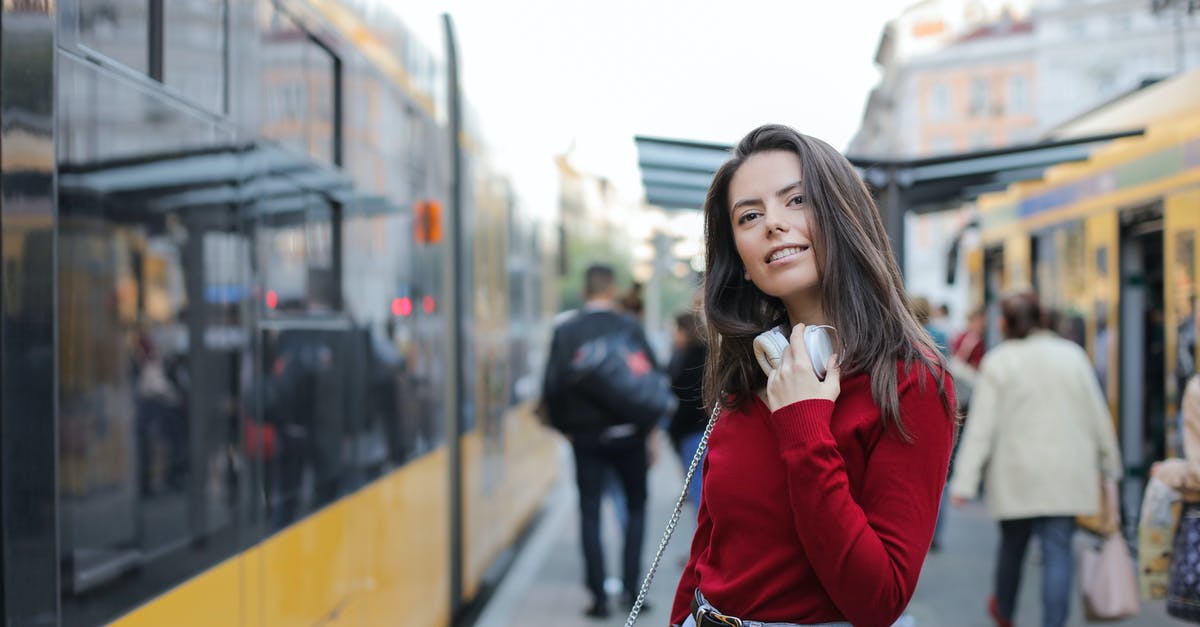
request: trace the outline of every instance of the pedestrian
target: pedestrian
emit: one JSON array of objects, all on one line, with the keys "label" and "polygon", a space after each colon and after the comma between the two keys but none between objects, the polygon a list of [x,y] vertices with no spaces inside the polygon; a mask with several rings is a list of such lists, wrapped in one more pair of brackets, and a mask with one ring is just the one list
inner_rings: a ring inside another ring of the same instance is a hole
[{"label": "pedestrian", "polygon": [[913,312],[916,317],[918,322],[931,337],[935,345],[944,357],[949,357],[949,342],[947,338],[947,334],[939,326],[935,324],[931,317],[931,306],[929,300],[922,296],[917,296],[911,299]]},{"label": "pedestrian", "polygon": [[1193,623],[1200,623],[1200,580],[1195,576],[1200,562],[1200,375],[1194,374],[1186,384],[1182,400],[1184,458],[1171,459],[1155,463],[1151,469],[1151,476],[1181,493],[1183,504],[1171,554],[1171,561],[1168,571],[1167,610],[1171,616]]},{"label": "pedestrian", "polygon": [[605,586],[605,563],[600,528],[601,502],[609,472],[618,477],[623,491],[625,510],[622,574],[625,602],[632,604],[632,596],[640,583],[640,558],[644,531],[648,460],[647,439],[649,428],[614,414],[567,380],[568,367],[577,350],[588,341],[602,336],[626,333],[632,336],[654,368],[653,353],[639,322],[616,310],[617,291],[613,269],[606,265],[592,265],[585,271],[584,306],[575,314],[555,327],[543,383],[543,394],[549,422],[565,434],[571,442],[574,455],[579,496],[582,549],[585,567],[585,582],[592,599],[584,614],[593,618],[606,618],[610,611]]},{"label": "pedestrian", "polygon": [[986,320],[983,308],[980,307],[972,310],[968,316],[966,328],[954,338],[951,344],[952,355],[965,363],[971,368],[975,370],[979,368],[986,349],[986,345],[984,336]]},{"label": "pedestrian", "polygon": [[1073,569],[1071,542],[1078,515],[1095,515],[1100,502],[1101,473],[1115,479],[1120,477],[1121,467],[1112,419],[1086,354],[1079,346],[1042,327],[1043,316],[1035,293],[1023,290],[1001,300],[1001,331],[1005,339],[984,355],[973,392],[970,409],[950,484],[952,503],[960,506],[977,495],[982,477],[989,513],[999,521],[1001,536],[996,563],[993,593],[987,610],[998,626],[1011,626],[1015,610],[1024,556],[1031,536],[1039,537],[1042,563],[1042,624],[1046,627],[1060,627],[1067,621]]},{"label": "pedestrian", "polygon": [[[667,430],[674,450],[678,452],[685,470],[696,454],[708,417],[704,404],[702,389],[704,365],[707,355],[707,348],[701,335],[700,317],[696,312],[686,311],[675,315],[674,351],[668,368],[671,378],[672,388],[679,400],[678,408],[671,418]],[[695,476],[688,489],[688,498],[694,506],[699,507],[702,482],[700,476]]]},{"label": "pedestrian", "polygon": [[[953,438],[953,391],[942,358],[912,315],[887,235],[872,197],[850,163],[826,143],[782,126],[767,125],[750,132],[715,174],[705,204],[706,261],[704,307],[709,349],[704,386],[707,408],[720,401],[721,413],[710,435],[697,528],[670,615],[672,624],[707,627],[753,621],[784,625],[845,625],[885,627],[900,617],[913,593],[930,544]],[[836,327],[841,353],[828,359],[825,378],[818,378],[802,338],[809,324]],[[761,370],[752,346],[757,334],[781,324],[791,340],[771,374]]]}]

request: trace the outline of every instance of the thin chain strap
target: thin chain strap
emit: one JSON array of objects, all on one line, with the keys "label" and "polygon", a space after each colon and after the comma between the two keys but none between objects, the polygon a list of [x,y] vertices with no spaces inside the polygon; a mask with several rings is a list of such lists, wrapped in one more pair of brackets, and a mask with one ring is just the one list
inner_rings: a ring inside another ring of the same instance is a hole
[{"label": "thin chain strap", "polygon": [[681,493],[677,500],[672,514],[668,522],[662,539],[627,619],[624,627],[632,627],[637,619],[661,559],[680,518],[683,506],[691,482],[699,464],[706,450],[709,438],[720,412],[719,401],[714,408],[685,477]]}]

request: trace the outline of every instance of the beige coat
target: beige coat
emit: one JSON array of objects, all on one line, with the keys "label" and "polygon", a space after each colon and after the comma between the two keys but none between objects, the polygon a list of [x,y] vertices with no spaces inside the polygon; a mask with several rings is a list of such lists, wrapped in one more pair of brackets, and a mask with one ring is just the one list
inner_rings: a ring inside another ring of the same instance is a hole
[{"label": "beige coat", "polygon": [[987,506],[994,517],[1001,520],[1032,517],[1095,514],[1098,508],[1100,472],[1119,479],[1121,468],[1113,422],[1086,353],[1075,344],[1046,331],[1037,331],[1022,339],[1005,341],[986,354],[981,365],[950,486],[952,496],[974,499],[986,466],[985,488]]}]

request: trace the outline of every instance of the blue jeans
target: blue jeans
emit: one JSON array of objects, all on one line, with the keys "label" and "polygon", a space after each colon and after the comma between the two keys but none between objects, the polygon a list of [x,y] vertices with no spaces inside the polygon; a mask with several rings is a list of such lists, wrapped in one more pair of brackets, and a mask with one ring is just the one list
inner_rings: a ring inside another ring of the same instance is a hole
[{"label": "blue jeans", "polygon": [[1000,521],[1002,538],[999,548],[995,577],[995,592],[999,614],[1010,621],[1015,612],[1022,571],[1022,565],[1030,537],[1035,534],[1040,538],[1042,559],[1042,581],[1043,627],[1061,627],[1066,623],[1069,611],[1071,587],[1074,567],[1071,542],[1076,525],[1074,516],[1059,516],[1004,520]]}]

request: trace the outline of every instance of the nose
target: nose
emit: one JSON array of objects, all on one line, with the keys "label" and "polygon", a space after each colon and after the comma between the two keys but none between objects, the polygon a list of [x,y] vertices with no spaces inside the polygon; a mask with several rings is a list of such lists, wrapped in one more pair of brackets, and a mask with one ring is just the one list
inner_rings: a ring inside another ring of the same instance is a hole
[{"label": "nose", "polygon": [[784,218],[784,212],[778,209],[767,209],[764,221],[769,234],[775,231],[786,232],[788,227]]}]

